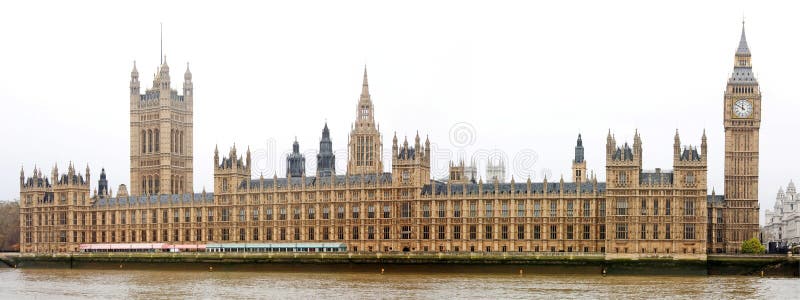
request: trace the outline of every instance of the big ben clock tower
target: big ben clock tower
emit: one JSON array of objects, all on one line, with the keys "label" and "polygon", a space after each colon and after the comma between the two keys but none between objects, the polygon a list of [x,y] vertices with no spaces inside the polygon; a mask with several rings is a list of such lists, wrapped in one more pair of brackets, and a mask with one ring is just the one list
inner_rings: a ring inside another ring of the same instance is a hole
[{"label": "big ben clock tower", "polygon": [[741,243],[746,240],[758,236],[759,216],[758,190],[759,160],[759,132],[761,116],[761,97],[759,85],[752,71],[751,54],[746,39],[743,22],[741,37],[735,56],[734,69],[728,81],[724,97],[725,159],[725,194],[724,225],[724,247],[726,252],[733,253],[740,251]]}]

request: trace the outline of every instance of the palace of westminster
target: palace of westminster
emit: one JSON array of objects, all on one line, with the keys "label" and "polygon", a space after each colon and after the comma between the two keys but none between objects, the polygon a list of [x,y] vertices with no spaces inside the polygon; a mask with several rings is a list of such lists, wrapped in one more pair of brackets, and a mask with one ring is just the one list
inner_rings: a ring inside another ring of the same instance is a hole
[{"label": "palace of westminster", "polygon": [[758,169],[761,98],[759,85],[752,71],[751,56],[743,28],[723,100],[725,140],[724,195],[709,194],[707,186],[707,140],[703,131],[699,147],[682,146],[677,130],[674,137],[672,168],[647,171],[642,169],[642,139],[637,131],[631,143],[617,141],[609,131],[606,147],[606,183],[588,175],[582,142],[578,135],[570,178],[552,182],[476,180],[464,163],[450,163],[449,179],[432,180],[430,140],[415,136],[413,143],[393,137],[391,148],[391,172],[384,172],[382,137],[377,128],[374,105],[369,92],[366,68],[349,141],[346,171],[337,174],[328,125],[322,130],[315,174],[306,174],[305,160],[296,142],[287,158],[286,177],[252,177],[251,151],[243,153],[233,146],[227,154],[214,150],[214,192],[193,193],[193,76],[186,65],[182,94],[172,88],[168,64],[163,60],[150,88],[142,91],[135,63],[130,77],[130,186],[121,185],[114,196],[102,171],[95,192],[91,193],[89,167],[81,175],[71,163],[65,173],[54,167],[49,177],[35,167],[29,177],[20,171],[21,252],[76,252],[82,244],[149,243],[198,244],[223,243],[343,243],[348,251],[369,252],[401,251],[420,252],[601,252],[607,257],[680,257],[705,259],[708,253],[737,253],[743,241],[759,235]]}]

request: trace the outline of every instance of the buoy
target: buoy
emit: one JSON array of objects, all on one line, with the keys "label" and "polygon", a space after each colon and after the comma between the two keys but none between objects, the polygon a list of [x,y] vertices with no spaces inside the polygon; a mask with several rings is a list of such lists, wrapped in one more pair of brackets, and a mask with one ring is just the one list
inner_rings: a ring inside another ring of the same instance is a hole
[{"label": "buoy", "polygon": [[211,266],[209,266],[209,272],[213,272],[213,267]]},{"label": "buoy", "polygon": [[606,268],[603,268],[602,271],[602,275],[605,276],[606,276],[607,272]]},{"label": "buoy", "polygon": [[523,271],[521,268],[519,271],[520,276],[521,275],[523,275]]},{"label": "buoy", "polygon": [[381,268],[381,274],[384,274],[385,270],[384,268]]},{"label": "buoy", "polygon": [[763,277],[764,277],[764,273],[763,269],[760,273],[760,276]]},{"label": "buoy", "polygon": [[121,270],[123,267],[123,266],[121,263],[119,267]]}]

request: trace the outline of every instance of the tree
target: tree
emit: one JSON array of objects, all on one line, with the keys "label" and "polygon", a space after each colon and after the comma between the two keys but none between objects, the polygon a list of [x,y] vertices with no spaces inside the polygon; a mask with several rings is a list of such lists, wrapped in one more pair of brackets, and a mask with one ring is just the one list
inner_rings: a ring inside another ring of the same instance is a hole
[{"label": "tree", "polygon": [[17,201],[4,202],[0,201],[0,251],[19,251],[20,231],[19,225],[20,225],[19,217],[20,211],[19,202]]},{"label": "tree", "polygon": [[751,239],[744,241],[741,246],[741,252],[747,254],[761,254],[765,253],[766,249],[767,248],[763,245],[761,243],[757,238],[751,238]]}]

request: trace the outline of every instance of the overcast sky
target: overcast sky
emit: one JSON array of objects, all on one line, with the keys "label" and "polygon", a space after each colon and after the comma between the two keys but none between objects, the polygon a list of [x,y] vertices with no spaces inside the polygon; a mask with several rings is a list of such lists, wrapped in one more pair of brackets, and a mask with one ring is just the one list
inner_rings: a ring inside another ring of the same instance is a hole
[{"label": "overcast sky", "polygon": [[[796,115],[800,109],[797,86],[800,81],[800,21],[798,7],[745,1],[628,1],[549,1],[545,3],[490,1],[484,3],[407,1],[244,3],[225,1],[206,5],[193,2],[146,1],[78,3],[68,2],[9,1],[0,12],[0,91],[3,158],[0,162],[0,198],[17,198],[19,169],[24,166],[27,177],[36,164],[48,175],[56,161],[63,172],[71,160],[83,171],[88,162],[94,182],[105,166],[112,189],[129,181],[129,79],[134,59],[137,63],[143,88],[149,87],[159,60],[159,23],[164,22],[164,51],[172,71],[173,87],[180,90],[187,61],[191,63],[195,90],[194,123],[194,190],[211,189],[213,151],[216,143],[224,155],[235,142],[241,153],[250,145],[256,160],[255,171],[268,177],[285,172],[284,158],[296,136],[312,173],[321,130],[327,119],[337,155],[337,172],[343,173],[346,166],[346,141],[360,91],[364,63],[368,65],[370,88],[386,151],[390,150],[392,136],[429,135],[437,156],[433,169],[434,177],[445,177],[448,159],[477,157],[481,176],[488,156],[504,156],[508,170],[517,180],[568,177],[576,136],[582,132],[589,169],[605,180],[605,137],[610,128],[619,142],[631,142],[635,128],[642,133],[645,169],[671,169],[673,134],[679,128],[683,144],[699,145],[703,129],[707,130],[709,145],[709,188],[723,193],[723,93],[739,39],[743,13],[755,71],[762,88],[763,112],[761,135],[760,197],[762,212],[773,205],[777,188],[800,177]],[[384,160],[387,171],[391,164],[387,155]]]}]

